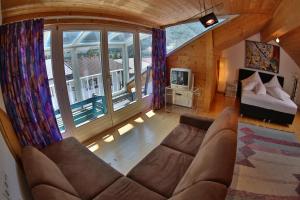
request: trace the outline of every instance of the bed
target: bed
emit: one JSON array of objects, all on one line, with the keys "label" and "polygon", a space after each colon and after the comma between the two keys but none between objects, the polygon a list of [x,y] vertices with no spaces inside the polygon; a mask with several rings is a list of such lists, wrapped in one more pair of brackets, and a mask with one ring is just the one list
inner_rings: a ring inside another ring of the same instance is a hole
[{"label": "bed", "polygon": [[[241,80],[242,80],[252,75],[256,71],[245,69],[239,69],[238,85],[237,96],[240,100],[240,113],[241,115],[261,120],[274,123],[283,124],[292,124],[295,116],[297,112],[297,105],[293,101],[289,99],[283,101],[269,95],[270,94],[262,95],[257,95],[252,91],[242,91]],[[259,75],[263,83],[267,83],[272,79],[274,75],[266,73],[260,72],[259,71]],[[280,76],[277,76],[279,82],[282,87],[284,83],[284,78]]]}]

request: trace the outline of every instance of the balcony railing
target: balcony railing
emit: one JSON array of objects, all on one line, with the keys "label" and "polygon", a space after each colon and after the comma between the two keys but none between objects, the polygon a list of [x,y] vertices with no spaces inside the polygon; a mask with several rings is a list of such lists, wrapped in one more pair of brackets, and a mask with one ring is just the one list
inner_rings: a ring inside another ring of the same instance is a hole
[{"label": "balcony railing", "polygon": [[[71,105],[71,107],[73,118],[75,125],[76,126],[80,125],[95,119],[103,115],[107,112],[106,99],[104,96],[93,96],[93,97],[77,103]],[[55,113],[58,124],[59,127],[61,131],[65,130],[61,116],[60,110],[56,110]]]},{"label": "balcony railing", "polygon": [[[80,78],[81,84],[81,91],[83,99],[78,102],[76,102],[74,87],[74,80],[68,80],[67,85],[73,118],[75,126],[79,126],[86,123],[96,119],[106,114],[107,110],[106,98],[104,95],[104,90],[102,84],[102,74],[96,74]],[[136,97],[136,92],[127,92],[127,88],[131,83],[134,79],[126,83],[125,87],[121,84],[122,80],[119,73],[123,73],[123,70],[120,70],[111,72],[112,79],[114,87],[112,87],[112,99],[115,111],[119,109],[124,107],[134,101]],[[55,113],[58,125],[62,133],[65,129],[64,125],[58,105],[54,85],[50,85],[50,87],[52,98],[52,102],[55,109]],[[142,91],[143,95],[147,95],[148,84],[150,77],[151,66],[147,66],[146,70],[142,71],[142,78],[145,82],[142,87]]]},{"label": "balcony railing", "polygon": [[[71,105],[72,115],[73,115],[73,119],[75,126],[78,126],[86,123],[96,119],[102,116],[107,113],[107,109],[106,98],[105,96],[93,96],[93,97],[77,103]],[[118,102],[122,104],[122,101],[124,105],[119,107],[124,107],[127,103],[128,102],[132,102],[135,97],[136,93],[134,92],[132,93],[125,93],[121,95],[120,95],[113,99],[113,103],[114,103]],[[59,128],[62,133],[65,129],[62,119],[61,114],[59,109],[55,111],[55,113],[56,117]]]}]

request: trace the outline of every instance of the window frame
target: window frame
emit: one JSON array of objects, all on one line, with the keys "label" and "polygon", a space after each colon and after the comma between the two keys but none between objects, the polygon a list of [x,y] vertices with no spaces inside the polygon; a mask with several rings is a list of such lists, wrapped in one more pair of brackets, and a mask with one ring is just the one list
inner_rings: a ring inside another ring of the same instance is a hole
[{"label": "window frame", "polygon": [[[44,31],[51,31],[51,41],[52,61],[53,79],[57,96],[58,105],[61,111],[61,116],[63,120],[65,128],[65,135],[68,136],[72,135],[81,140],[85,140],[95,134],[112,127],[116,121],[120,121],[120,119],[112,120],[112,115],[116,114],[120,112],[128,110],[135,110],[132,116],[137,113],[150,106],[151,101],[145,101],[142,97],[140,85],[141,85],[140,74],[141,65],[140,60],[140,52],[139,33],[143,32],[148,34],[152,34],[152,31],[135,27],[131,28],[123,26],[109,25],[111,24],[101,25],[72,25],[67,24],[63,25],[46,25]],[[71,111],[67,88],[64,68],[58,66],[64,66],[63,35],[64,31],[101,31],[101,39],[100,46],[101,56],[104,90],[107,101],[107,114],[86,124],[76,127],[73,120],[72,109]],[[138,109],[134,109],[134,105],[129,105],[127,110],[123,108],[113,112],[112,95],[110,88],[110,84],[106,84],[110,81],[109,59],[108,48],[108,32],[127,32],[133,34],[135,79],[136,97],[135,103],[132,103],[138,105],[139,111],[136,112]],[[107,122],[106,126],[99,128],[100,121]],[[140,104],[146,104],[143,106]]]},{"label": "window frame", "polygon": [[[206,29],[206,30],[199,34],[175,48],[168,53],[167,52],[167,57],[173,54],[184,47],[193,42],[205,34],[209,31],[211,31],[228,22],[237,17],[239,15],[226,15],[222,16],[216,16],[218,17],[225,18],[225,20],[221,22],[218,23],[211,27]],[[189,21],[184,23],[172,25],[173,26],[168,26],[164,27],[165,29],[165,30],[170,27],[185,24],[197,22],[198,21]]]},{"label": "window frame", "polygon": [[[151,42],[153,38],[152,32],[147,32],[143,31],[145,32],[140,32],[138,33],[139,45],[139,51],[140,57],[139,55],[140,61],[139,60],[140,64],[140,80],[142,76],[141,67],[142,69],[142,60],[141,45],[140,34],[146,34],[151,35]],[[142,91],[143,93],[142,88],[142,81],[141,79],[141,84],[140,86],[142,99],[152,97],[153,95],[153,90],[151,93],[144,96],[143,97]],[[152,60],[151,62],[151,68],[152,66]],[[152,48],[152,43],[151,46]],[[152,55],[151,56],[152,58]],[[152,69],[153,71],[153,68]]]}]

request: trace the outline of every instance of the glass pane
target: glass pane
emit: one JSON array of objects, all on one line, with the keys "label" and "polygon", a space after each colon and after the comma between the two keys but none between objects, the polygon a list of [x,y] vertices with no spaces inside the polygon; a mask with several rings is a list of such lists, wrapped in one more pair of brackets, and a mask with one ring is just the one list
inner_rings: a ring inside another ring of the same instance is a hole
[{"label": "glass pane", "polygon": [[119,43],[130,42],[130,41],[132,38],[132,33],[116,32],[109,32],[108,35],[108,41],[111,43]]},{"label": "glass pane", "polygon": [[69,45],[73,43],[73,41],[74,43],[76,39],[80,37],[79,36],[83,33],[81,32],[64,32],[63,37],[63,45]]},{"label": "glass pane", "polygon": [[64,41],[64,66],[69,99],[74,122],[76,127],[80,126],[98,118],[106,114],[107,112],[106,98],[104,92],[102,71],[102,67],[100,43],[101,33],[98,31],[81,31],[75,32],[63,32],[63,37],[64,39],[71,35],[90,35],[90,34],[95,36],[93,43],[88,45],[75,42],[68,46]]},{"label": "glass pane", "polygon": [[80,42],[81,43],[92,43],[99,42],[100,40],[100,35],[95,32],[91,32],[87,34],[86,35]]},{"label": "glass pane", "polygon": [[51,31],[44,31],[44,47],[45,57],[46,67],[49,84],[51,94],[51,98],[53,107],[55,114],[56,119],[61,133],[65,132],[65,129],[58,103],[57,96],[55,88],[53,73],[52,59],[51,42]]},{"label": "glass pane", "polygon": [[210,27],[206,28],[198,21],[196,22],[189,23],[177,25],[166,28],[166,39],[167,53],[169,53],[182,45],[197,36],[213,28],[217,25],[224,22],[226,18],[224,18],[218,17],[218,23]]},{"label": "glass pane", "polygon": [[140,33],[139,35],[140,41],[141,61],[141,77],[142,97],[149,96],[147,95],[152,94],[152,35],[150,34]]},{"label": "glass pane", "polygon": [[132,33],[118,32],[109,32],[108,35],[109,59],[109,65],[112,85],[111,86],[113,101],[113,107],[114,111],[123,108],[136,100],[136,93],[134,59],[134,50],[133,35]]}]

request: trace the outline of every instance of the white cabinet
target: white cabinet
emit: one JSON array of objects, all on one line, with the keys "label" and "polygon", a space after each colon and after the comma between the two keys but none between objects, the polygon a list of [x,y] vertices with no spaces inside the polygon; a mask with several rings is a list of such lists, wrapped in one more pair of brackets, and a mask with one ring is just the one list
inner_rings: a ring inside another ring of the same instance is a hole
[{"label": "white cabinet", "polygon": [[189,107],[191,108],[193,104],[193,92],[188,90],[173,89],[173,95],[172,93],[173,99],[173,104],[182,106]]},{"label": "white cabinet", "polygon": [[165,100],[166,104],[172,104],[187,107],[192,108],[193,106],[193,101],[194,95],[199,94],[198,89],[196,90],[187,90],[179,88],[176,88],[166,87],[165,92]]}]

